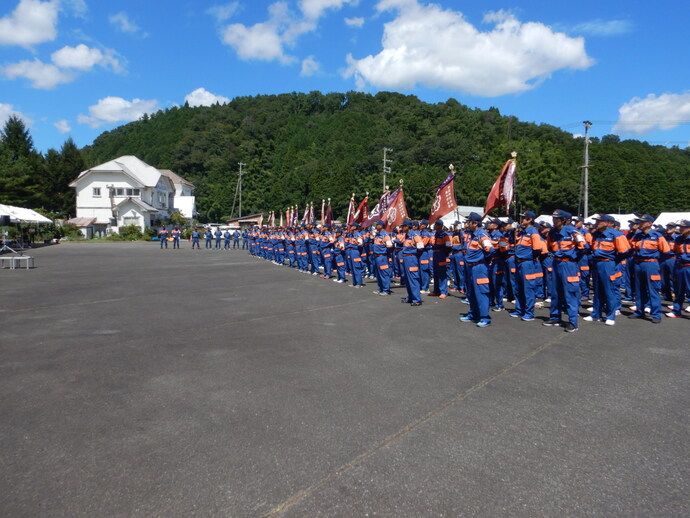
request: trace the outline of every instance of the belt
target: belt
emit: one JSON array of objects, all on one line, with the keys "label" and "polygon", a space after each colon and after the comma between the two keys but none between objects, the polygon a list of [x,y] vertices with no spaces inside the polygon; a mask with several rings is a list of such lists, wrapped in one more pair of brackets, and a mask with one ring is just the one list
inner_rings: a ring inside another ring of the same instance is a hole
[{"label": "belt", "polygon": [[522,259],[516,258],[516,263],[522,263],[528,261],[533,261],[533,259]]},{"label": "belt", "polygon": [[678,266],[683,267],[690,267],[690,263],[678,263]]},{"label": "belt", "polygon": [[658,259],[645,259],[635,258],[635,261],[639,263],[640,262],[658,262]]},{"label": "belt", "polygon": [[572,262],[573,260],[574,259],[568,258],[557,258],[556,256],[555,260],[561,262]]},{"label": "belt", "polygon": [[415,256],[416,258],[417,254],[404,254],[403,252],[403,256]]},{"label": "belt", "polygon": [[475,262],[466,262],[466,264],[470,266],[474,266],[480,264],[485,264],[485,261],[479,261]]},{"label": "belt", "polygon": [[611,261],[611,259],[603,258],[593,258],[594,261],[599,262],[607,262]]},{"label": "belt", "polygon": [[387,254],[374,254],[376,258],[377,257],[387,256]]}]

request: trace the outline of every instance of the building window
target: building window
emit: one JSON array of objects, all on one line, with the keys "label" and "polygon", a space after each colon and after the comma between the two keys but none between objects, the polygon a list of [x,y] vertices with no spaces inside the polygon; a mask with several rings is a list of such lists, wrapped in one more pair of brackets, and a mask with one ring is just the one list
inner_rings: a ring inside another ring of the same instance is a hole
[{"label": "building window", "polygon": [[135,216],[136,217],[125,217],[123,218],[123,222],[125,226],[130,225],[139,225],[139,218]]},{"label": "building window", "polygon": [[122,188],[115,188],[115,196],[124,196],[124,189]]},{"label": "building window", "polygon": [[140,196],[140,189],[136,188],[127,188],[126,191],[126,195],[129,196]]},{"label": "building window", "polygon": [[101,188],[99,187],[94,187],[93,190],[93,197],[101,197]]}]

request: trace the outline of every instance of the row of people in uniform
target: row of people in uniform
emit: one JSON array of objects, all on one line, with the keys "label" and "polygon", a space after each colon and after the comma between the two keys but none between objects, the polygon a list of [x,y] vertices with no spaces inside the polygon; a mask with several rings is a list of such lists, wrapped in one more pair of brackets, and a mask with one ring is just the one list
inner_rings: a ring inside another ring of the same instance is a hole
[{"label": "row of people in uniform", "polygon": [[[526,322],[533,321],[539,297],[551,302],[550,314],[544,325],[562,325],[568,333],[577,330],[580,305],[592,287],[594,295],[591,315],[586,320],[602,320],[613,326],[622,303],[621,290],[627,274],[631,280],[628,291],[637,298],[633,316],[645,317],[645,307],[655,324],[661,319],[658,274],[653,272],[661,257],[671,251],[667,240],[650,228],[651,215],[633,223],[627,237],[618,229],[614,217],[602,215],[590,233],[566,211],[558,210],[553,213],[554,225],[536,223],[536,216],[531,210],[522,214],[518,225],[498,220],[490,221],[485,230],[480,215],[472,212],[462,228],[457,221],[453,231],[446,230],[440,220],[431,227],[425,219],[420,222],[406,220],[390,234],[385,229],[385,222],[380,221],[370,230],[361,230],[358,224],[320,228],[311,224],[296,228],[252,229],[249,233],[249,253],[264,258],[342,283],[351,275],[353,287],[363,287],[363,277],[376,278],[378,295],[391,295],[391,282],[396,279],[407,288],[407,296],[402,301],[416,307],[423,303],[422,294],[446,298],[451,288],[464,293],[470,311],[460,319],[483,328],[491,324],[491,311],[504,310],[504,299],[514,301],[515,307],[509,314]],[[690,264],[689,250],[682,247],[690,229],[680,226],[681,231],[675,240],[674,273],[677,305],[668,316],[680,315],[687,294],[686,263]],[[568,322],[561,322],[562,313],[568,316]],[[658,250],[652,251],[653,242]]]},{"label": "row of people in uniform", "polygon": [[[200,239],[205,238],[205,249],[221,249],[221,241],[223,245],[222,248],[226,250],[233,249],[240,249],[240,238],[242,238],[242,249],[248,249],[248,238],[249,234],[246,230],[241,233],[237,230],[231,233],[228,229],[224,232],[219,229],[213,230],[209,227],[202,229],[196,228],[191,232],[190,239],[193,248],[200,249]],[[161,248],[168,248],[168,241],[171,240],[173,244],[173,248],[180,248],[180,239],[182,232],[177,225],[169,231],[163,225],[158,232]],[[232,239],[232,248],[230,245]]]}]

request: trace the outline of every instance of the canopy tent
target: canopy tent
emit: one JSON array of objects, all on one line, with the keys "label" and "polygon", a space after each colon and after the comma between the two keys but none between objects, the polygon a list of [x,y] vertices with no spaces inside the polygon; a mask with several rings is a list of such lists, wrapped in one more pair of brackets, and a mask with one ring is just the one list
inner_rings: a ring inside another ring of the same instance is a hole
[{"label": "canopy tent", "polygon": [[[610,213],[608,214],[621,223],[621,228],[625,229],[628,228],[629,222],[639,216],[635,214],[618,214]],[[595,217],[600,216],[602,213],[597,213],[586,219],[586,223],[595,223]]]},{"label": "canopy tent", "polygon": [[10,217],[11,223],[52,223],[52,221],[44,216],[30,209],[1,204],[0,205],[0,215],[6,215]]},{"label": "canopy tent", "polygon": [[690,212],[662,212],[657,218],[654,223],[656,225],[660,225],[665,227],[667,223],[674,223],[678,221],[683,219],[690,220]]}]

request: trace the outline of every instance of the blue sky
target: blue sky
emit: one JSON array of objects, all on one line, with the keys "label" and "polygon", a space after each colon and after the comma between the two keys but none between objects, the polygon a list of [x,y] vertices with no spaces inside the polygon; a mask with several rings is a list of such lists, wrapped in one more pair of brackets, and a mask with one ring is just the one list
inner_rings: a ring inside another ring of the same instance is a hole
[{"label": "blue sky", "polygon": [[592,2],[511,1],[407,0],[240,0],[225,2],[198,0],[97,1],[87,0],[0,0],[0,123],[15,113],[26,121],[39,151],[60,147],[69,135],[81,146],[89,144],[101,133],[149,113],[187,101],[193,106],[227,101],[237,96],[293,92],[398,91],[435,104],[452,97],[469,106],[485,109],[493,106],[524,121],[550,124],[581,135],[584,119],[593,122],[592,136],[609,134],[683,147],[690,145],[690,72],[688,66],[690,1],[662,0],[651,3],[612,0]]}]

